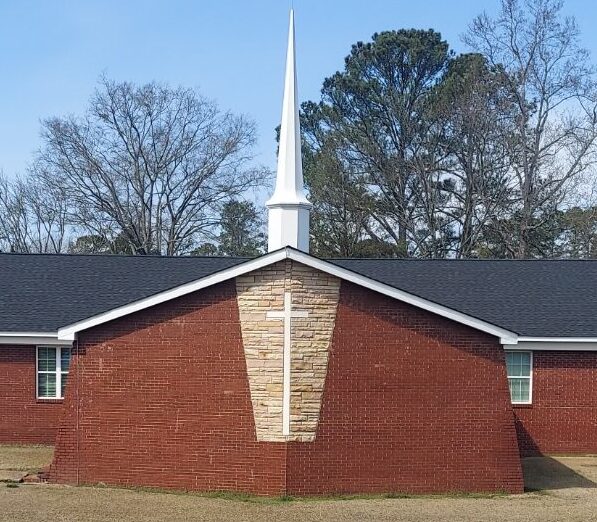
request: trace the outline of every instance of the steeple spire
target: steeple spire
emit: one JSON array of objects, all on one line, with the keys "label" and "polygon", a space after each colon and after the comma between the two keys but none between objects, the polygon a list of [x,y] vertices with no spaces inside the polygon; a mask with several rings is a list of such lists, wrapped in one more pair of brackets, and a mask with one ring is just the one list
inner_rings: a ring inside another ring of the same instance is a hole
[{"label": "steeple spire", "polygon": [[268,235],[269,251],[289,246],[308,252],[309,246],[309,213],[311,206],[304,193],[301,150],[301,141],[296,66],[294,12],[291,9],[287,57],[285,86],[280,137],[276,184],[274,194],[266,204],[269,215]]}]

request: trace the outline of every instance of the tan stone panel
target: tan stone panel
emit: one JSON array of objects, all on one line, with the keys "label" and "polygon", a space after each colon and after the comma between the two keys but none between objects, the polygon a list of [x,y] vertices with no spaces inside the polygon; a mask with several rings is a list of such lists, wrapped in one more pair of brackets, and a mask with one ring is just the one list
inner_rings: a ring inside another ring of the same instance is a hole
[{"label": "tan stone panel", "polygon": [[[333,332],[339,296],[340,282],[337,278],[292,261],[286,260],[237,278],[236,282],[242,334],[258,441],[283,441],[288,440],[311,441],[315,438],[321,407],[321,403],[327,370],[328,354]],[[293,318],[291,333],[291,378],[290,437],[282,435],[283,366],[284,329],[280,320],[268,320],[267,312],[284,310],[284,292],[291,292],[293,310],[308,311],[308,318]]]}]

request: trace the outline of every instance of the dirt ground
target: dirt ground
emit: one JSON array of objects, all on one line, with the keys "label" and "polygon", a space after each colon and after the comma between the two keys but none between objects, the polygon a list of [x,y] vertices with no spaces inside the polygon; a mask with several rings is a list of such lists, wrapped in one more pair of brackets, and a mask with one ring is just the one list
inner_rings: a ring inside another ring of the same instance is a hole
[{"label": "dirt ground", "polygon": [[[43,485],[24,485],[0,484],[0,520],[13,522],[30,521],[86,521],[90,522],[111,521],[173,522],[192,521],[301,521],[482,521],[597,521],[597,456],[584,457],[538,458],[524,460],[525,483],[529,491],[523,495],[484,497],[428,497],[384,499],[316,500],[275,501],[271,500],[214,498],[190,494],[151,492],[104,488]],[[0,447],[0,469],[13,465],[27,467],[48,457],[48,448],[34,448],[30,454],[25,449]]]}]

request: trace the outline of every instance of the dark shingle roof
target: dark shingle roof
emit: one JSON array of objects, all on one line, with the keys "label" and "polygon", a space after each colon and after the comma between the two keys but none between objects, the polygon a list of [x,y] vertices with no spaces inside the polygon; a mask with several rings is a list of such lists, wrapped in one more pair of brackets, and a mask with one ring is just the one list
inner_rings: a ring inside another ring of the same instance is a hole
[{"label": "dark shingle roof", "polygon": [[[347,259],[330,261],[365,276],[496,325],[524,336],[559,337],[597,337],[597,261],[505,261],[403,260]],[[245,262],[245,258],[154,257],[42,255],[0,254],[0,331],[55,332],[58,328]]]},{"label": "dark shingle roof", "polygon": [[526,337],[597,337],[597,261],[585,260],[378,260],[352,259],[333,261],[338,265],[418,296],[475,317]]},{"label": "dark shingle roof", "polygon": [[241,258],[109,256],[0,254],[0,331],[55,332],[58,328],[206,276],[247,260]]}]

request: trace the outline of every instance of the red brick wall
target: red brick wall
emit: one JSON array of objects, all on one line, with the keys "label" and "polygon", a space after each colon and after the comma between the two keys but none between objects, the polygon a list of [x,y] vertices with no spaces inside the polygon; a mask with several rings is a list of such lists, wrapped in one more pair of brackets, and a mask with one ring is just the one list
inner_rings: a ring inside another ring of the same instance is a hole
[{"label": "red brick wall", "polygon": [[403,492],[502,491],[521,492],[523,488],[521,469],[502,349],[496,339],[348,283],[343,283],[329,363],[321,417],[315,442],[308,444],[293,443],[288,450],[288,491],[292,494],[311,494],[367,492]]},{"label": "red brick wall", "polygon": [[[65,399],[65,420],[59,431],[51,479],[60,482],[153,486],[204,491],[223,490],[247,491],[259,494],[282,494],[284,490],[284,465],[286,449],[284,444],[257,443],[235,294],[234,282],[228,282],[90,330],[81,335],[71,368],[71,378]],[[77,393],[80,397],[77,409]]]},{"label": "red brick wall", "polygon": [[39,444],[53,444],[57,429],[62,408],[62,401],[45,401],[36,399],[36,346],[14,345],[0,345],[0,443]]},{"label": "red brick wall", "polygon": [[542,352],[534,351],[533,356],[533,404],[529,406],[514,406],[521,453],[525,455],[575,453],[597,453],[597,352]]},{"label": "red brick wall", "polygon": [[81,336],[66,395],[64,423],[60,428],[52,471],[53,481],[152,486],[199,490],[233,490],[264,494],[308,494],[404,491],[412,492],[522,490],[521,470],[501,347],[493,338],[349,284],[343,284],[318,433],[315,443],[257,443],[256,438],[233,281],[205,290],[89,330]]}]

